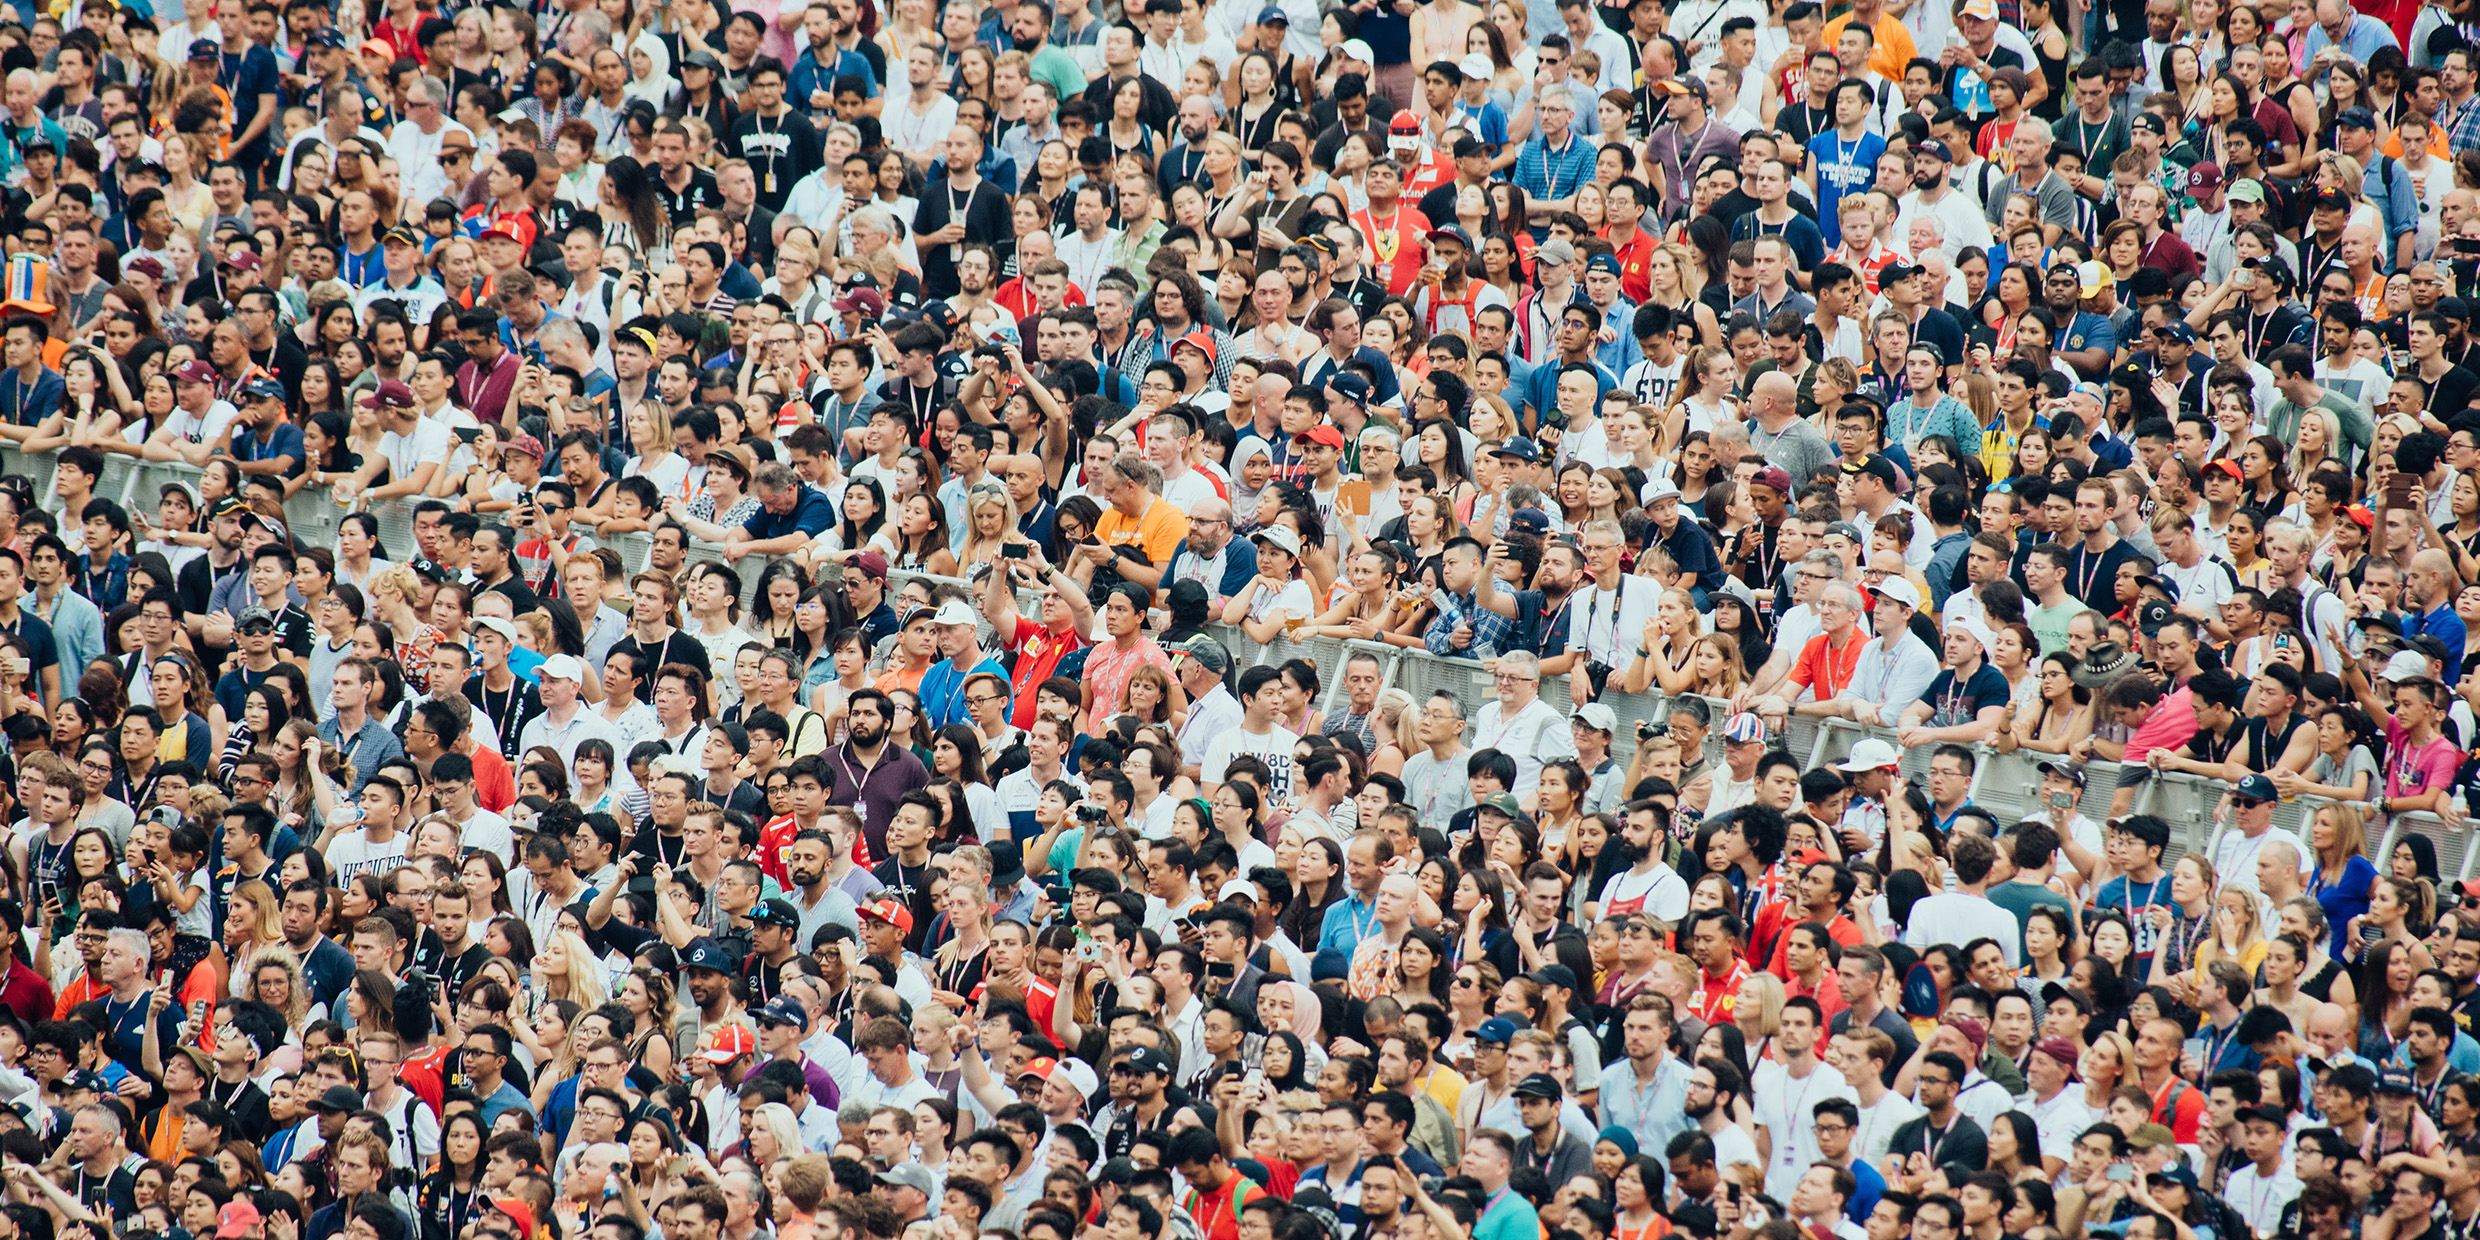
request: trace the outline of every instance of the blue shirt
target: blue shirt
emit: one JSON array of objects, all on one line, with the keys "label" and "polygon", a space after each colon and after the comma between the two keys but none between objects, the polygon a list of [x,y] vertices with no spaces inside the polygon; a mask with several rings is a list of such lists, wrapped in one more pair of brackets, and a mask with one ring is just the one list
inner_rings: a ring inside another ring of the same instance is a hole
[{"label": "blue shirt", "polygon": [[65,394],[65,384],[60,374],[46,366],[30,387],[14,367],[0,375],[0,415],[16,426],[34,426],[60,408]]},{"label": "blue shirt", "polygon": [[1347,959],[1356,950],[1359,940],[1377,930],[1374,903],[1355,893],[1326,908],[1316,947],[1317,952],[1338,951]]},{"label": "blue shirt", "polygon": [[[271,51],[265,47],[253,45],[240,54],[228,51],[222,54],[219,83],[230,95],[233,112],[232,130],[236,136],[246,131],[257,114],[261,95],[276,95],[279,91],[279,68]],[[272,126],[246,149],[264,149],[275,130]]]},{"label": "blue shirt", "polygon": [[[1535,138],[1525,144],[1512,170],[1511,180],[1536,204],[1572,198],[1583,184],[1592,180],[1595,172],[1597,149],[1572,130],[1563,148],[1553,151],[1543,138]],[[1579,111],[1594,105],[1590,100],[1579,102]],[[1547,235],[1546,227],[1535,231],[1537,239]]]},{"label": "blue shirt", "polygon": [[1877,161],[1886,149],[1886,141],[1875,133],[1864,133],[1848,146],[1836,130],[1830,130],[1813,136],[1808,145],[1816,170],[1816,224],[1828,249],[1841,246],[1838,206],[1841,197],[1866,190],[1874,180]]},{"label": "blue shirt", "polygon": [[2061,331],[2056,348],[2062,352],[2078,352],[2089,349],[2097,349],[2109,354],[2116,349],[2115,329],[2107,316],[2078,311],[2070,323]]},{"label": "blue shirt", "polygon": [[2445,646],[2447,653],[2446,666],[2460,667],[2467,642],[2467,631],[2464,622],[2457,616],[2450,599],[2432,612],[2421,614],[2405,614],[2402,621],[2405,639],[2422,634],[2435,637]]},{"label": "blue shirt", "polygon": [[279,475],[285,478],[297,477],[305,467],[307,457],[302,429],[288,420],[277,423],[261,440],[261,432],[255,429],[247,434],[235,435],[230,442],[232,454],[237,461],[248,462],[271,461],[289,456],[294,463]]},{"label": "blue shirt", "polygon": [[985,655],[968,671],[959,669],[952,659],[943,659],[933,664],[925,673],[917,691],[921,715],[933,729],[952,723],[970,722],[964,700],[963,684],[968,675],[987,672],[997,675],[1004,686],[1008,683],[1007,671],[991,656]]},{"label": "blue shirt", "polygon": [[761,503],[759,510],[744,522],[743,528],[753,539],[766,540],[797,532],[805,536],[814,536],[826,530],[834,521],[833,507],[823,492],[800,482],[800,494],[793,511],[787,514],[778,514]]},{"label": "blue shirt", "polygon": [[[1556,407],[1557,381],[1566,364],[1553,357],[1535,366],[1524,382],[1522,390],[1525,402],[1536,411],[1545,411]],[[1597,361],[1593,364],[1599,386],[1596,403],[1598,408],[1600,399],[1618,386],[1618,379],[1610,369]]]}]

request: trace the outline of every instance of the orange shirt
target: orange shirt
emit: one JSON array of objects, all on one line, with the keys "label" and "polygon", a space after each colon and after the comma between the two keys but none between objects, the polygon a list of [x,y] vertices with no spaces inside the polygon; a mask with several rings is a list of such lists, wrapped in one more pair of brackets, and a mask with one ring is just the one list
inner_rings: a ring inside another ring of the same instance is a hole
[{"label": "orange shirt", "polygon": [[1108,547],[1132,546],[1154,567],[1166,567],[1178,546],[1189,534],[1189,519],[1170,503],[1156,496],[1151,500],[1142,516],[1132,519],[1115,506],[1107,506],[1094,527],[1093,536]]},{"label": "orange shirt", "polygon": [[1835,696],[1851,684],[1861,652],[1869,636],[1854,625],[1841,649],[1832,645],[1832,635],[1828,633],[1811,638],[1803,650],[1790,677],[1793,683],[1811,690],[1815,698],[1822,701]]}]

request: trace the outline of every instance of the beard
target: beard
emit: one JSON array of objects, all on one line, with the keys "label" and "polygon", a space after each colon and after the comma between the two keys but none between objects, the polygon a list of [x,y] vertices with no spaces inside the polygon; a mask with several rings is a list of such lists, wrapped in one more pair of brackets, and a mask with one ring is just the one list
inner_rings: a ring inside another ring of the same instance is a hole
[{"label": "beard", "polygon": [[850,731],[852,741],[856,744],[866,747],[878,745],[886,740],[891,726],[882,723],[874,733],[868,731],[856,721],[852,725]]},{"label": "beard", "polygon": [[1701,1106],[1690,1104],[1685,1105],[1684,1112],[1689,1118],[1701,1121],[1714,1112],[1718,1104],[1718,1100],[1710,1098]]},{"label": "beard", "polygon": [[1045,39],[1040,33],[1029,37],[1011,33],[1010,39],[1011,45],[1015,50],[1031,55],[1042,47]]}]

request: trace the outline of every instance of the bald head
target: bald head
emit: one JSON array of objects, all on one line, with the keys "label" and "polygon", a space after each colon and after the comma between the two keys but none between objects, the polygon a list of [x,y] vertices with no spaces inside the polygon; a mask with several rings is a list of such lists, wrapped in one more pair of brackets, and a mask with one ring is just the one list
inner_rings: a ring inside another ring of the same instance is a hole
[{"label": "bald head", "polygon": [[1797,389],[1793,379],[1776,369],[1760,376],[1752,386],[1749,399],[1751,411],[1759,421],[1796,416]]},{"label": "bald head", "polygon": [[2460,581],[2454,560],[2448,552],[2436,548],[2419,551],[2412,559],[2408,583],[2430,610],[2453,598],[2459,587]]},{"label": "bald head", "polygon": [[1210,556],[1218,552],[1232,536],[1231,522],[1232,510],[1228,502],[1218,497],[1209,496],[1193,505],[1190,512],[1191,526],[1188,540],[1193,551]]}]

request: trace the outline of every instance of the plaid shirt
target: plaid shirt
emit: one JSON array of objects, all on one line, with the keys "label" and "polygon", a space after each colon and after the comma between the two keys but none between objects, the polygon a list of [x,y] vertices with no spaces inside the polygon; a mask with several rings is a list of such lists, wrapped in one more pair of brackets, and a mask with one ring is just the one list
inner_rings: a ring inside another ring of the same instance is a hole
[{"label": "plaid shirt", "polygon": [[[1495,657],[1510,646],[1514,627],[1508,619],[1479,605],[1472,594],[1460,597],[1448,593],[1445,606],[1424,633],[1424,645],[1431,654],[1443,658],[1483,659]],[[1455,629],[1468,623],[1473,631],[1470,643],[1460,650],[1451,641]]]},{"label": "plaid shirt", "polygon": [[2471,150],[2480,150],[2480,98],[2476,98],[2458,107],[2449,103],[2440,108],[2439,120],[2448,130],[2450,147],[2456,155]]}]

